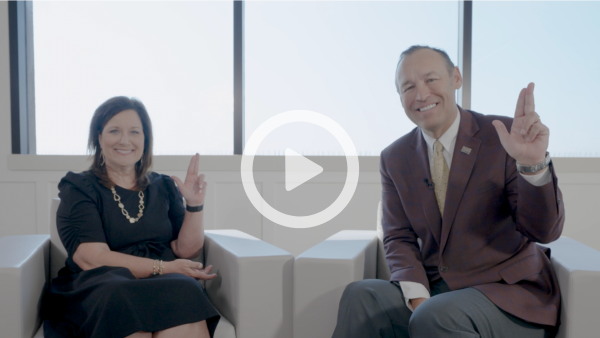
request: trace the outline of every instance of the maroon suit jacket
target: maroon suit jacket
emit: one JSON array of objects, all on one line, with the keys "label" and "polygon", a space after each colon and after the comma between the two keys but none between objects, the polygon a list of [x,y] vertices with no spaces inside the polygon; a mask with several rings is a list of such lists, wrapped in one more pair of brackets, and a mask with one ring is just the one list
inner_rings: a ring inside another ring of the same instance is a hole
[{"label": "maroon suit jacket", "polygon": [[[515,316],[530,322],[548,325],[558,325],[560,302],[559,286],[549,258],[549,249],[543,250],[533,242],[547,243],[559,239],[564,223],[564,208],[554,169],[550,167],[553,182],[540,187],[533,186],[518,174],[515,161],[505,151],[491,122],[500,119],[510,131],[512,118],[479,114],[459,108],[461,119],[449,175],[444,215],[440,215],[434,191],[423,180],[432,181],[426,143],[418,127],[382,150],[381,161],[384,246],[392,281],[409,281],[421,283],[429,289],[429,283],[442,277],[451,290],[473,287],[479,290],[501,309]],[[471,149],[470,155],[460,151],[465,146]],[[422,249],[418,246],[417,238],[422,239]]]}]

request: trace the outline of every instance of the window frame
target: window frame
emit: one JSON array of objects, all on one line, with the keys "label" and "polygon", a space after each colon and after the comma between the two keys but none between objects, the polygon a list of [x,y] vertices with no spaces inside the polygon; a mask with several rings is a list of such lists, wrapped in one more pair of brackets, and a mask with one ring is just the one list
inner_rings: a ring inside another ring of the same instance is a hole
[{"label": "window frame", "polygon": [[[11,94],[11,132],[12,154],[36,155],[35,95],[34,69],[33,30],[33,1],[9,1],[9,36],[11,76],[10,80]],[[242,155],[245,145],[245,80],[244,48],[245,44],[244,34],[245,24],[245,1],[233,1],[234,61],[233,67],[234,79],[233,88],[234,100],[233,119],[234,155]],[[463,86],[457,93],[457,104],[466,109],[470,109],[471,85],[472,1],[457,1],[459,8],[458,28],[459,32],[458,49],[458,65],[462,72],[463,78]]]},{"label": "window frame", "polygon": [[8,5],[9,21],[9,47],[11,103],[11,138],[13,154],[35,154],[36,150],[35,117],[35,94],[33,60],[33,44],[32,1],[9,1]]}]

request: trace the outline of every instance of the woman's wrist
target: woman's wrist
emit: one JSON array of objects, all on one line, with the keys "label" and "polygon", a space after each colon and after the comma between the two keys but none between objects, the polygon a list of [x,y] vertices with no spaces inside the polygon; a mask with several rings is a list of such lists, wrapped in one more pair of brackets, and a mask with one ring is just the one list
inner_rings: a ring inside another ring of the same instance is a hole
[{"label": "woman's wrist", "polygon": [[156,275],[158,270],[157,271],[158,267],[157,260],[153,260],[152,265],[152,271],[150,275],[151,276],[152,276]]},{"label": "woman's wrist", "polygon": [[185,199],[185,201],[186,205],[194,207],[196,206],[203,205],[204,201],[200,200],[191,200]]},{"label": "woman's wrist", "polygon": [[199,212],[203,210],[203,204],[199,204],[201,205],[195,206],[186,205],[186,211],[191,212]]},{"label": "woman's wrist", "polygon": [[169,262],[163,261],[162,263],[163,265],[162,274],[166,274],[169,273],[169,266],[171,262]]},{"label": "woman's wrist", "polygon": [[161,275],[165,273],[164,271],[165,263],[167,263],[162,261],[164,260],[160,260],[156,259],[154,261],[153,259],[153,264],[152,271],[151,275],[153,276],[157,275]]}]

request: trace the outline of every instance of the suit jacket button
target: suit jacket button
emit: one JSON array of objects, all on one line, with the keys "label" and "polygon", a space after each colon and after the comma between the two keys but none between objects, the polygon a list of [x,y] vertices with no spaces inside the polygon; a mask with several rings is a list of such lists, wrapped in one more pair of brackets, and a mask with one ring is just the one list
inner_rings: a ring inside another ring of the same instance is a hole
[{"label": "suit jacket button", "polygon": [[447,272],[448,268],[445,266],[443,266],[439,268],[440,272]]}]

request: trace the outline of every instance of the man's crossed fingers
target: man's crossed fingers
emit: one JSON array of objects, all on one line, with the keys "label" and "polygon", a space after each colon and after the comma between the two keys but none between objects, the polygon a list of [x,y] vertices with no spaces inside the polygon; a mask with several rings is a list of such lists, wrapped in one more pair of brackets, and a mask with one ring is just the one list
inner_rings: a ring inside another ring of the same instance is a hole
[{"label": "man's crossed fingers", "polygon": [[535,102],[533,92],[535,87],[534,83],[530,83],[527,88],[523,88],[520,92],[515,113],[515,119],[519,118],[522,119],[522,124],[520,130],[514,130],[517,132],[524,138],[526,142],[532,142],[540,133],[549,131],[547,127],[541,123],[540,116],[535,111]]}]

